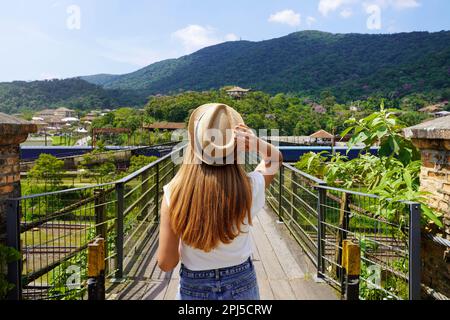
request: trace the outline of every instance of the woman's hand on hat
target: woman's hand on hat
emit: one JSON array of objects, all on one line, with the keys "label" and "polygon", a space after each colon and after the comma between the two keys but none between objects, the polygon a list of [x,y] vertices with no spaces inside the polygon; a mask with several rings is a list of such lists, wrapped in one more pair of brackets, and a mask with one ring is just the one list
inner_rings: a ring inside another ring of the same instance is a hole
[{"label": "woman's hand on hat", "polygon": [[235,127],[234,131],[236,143],[238,147],[243,146],[244,146],[245,150],[243,151],[249,151],[254,148],[255,148],[255,152],[258,147],[258,138],[249,127],[244,124],[239,124],[239,125]]}]

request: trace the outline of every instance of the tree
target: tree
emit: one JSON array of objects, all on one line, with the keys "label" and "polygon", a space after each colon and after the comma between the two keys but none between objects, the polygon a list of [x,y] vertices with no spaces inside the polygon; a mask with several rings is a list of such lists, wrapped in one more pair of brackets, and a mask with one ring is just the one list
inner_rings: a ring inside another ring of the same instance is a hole
[{"label": "tree", "polygon": [[48,186],[52,189],[57,189],[62,183],[62,176],[64,165],[64,161],[60,160],[53,156],[48,154],[41,154],[37,160],[35,164],[29,172],[28,177],[31,181],[38,184],[44,181],[46,190]]},{"label": "tree", "polygon": [[399,120],[404,126],[408,127],[413,126],[419,124],[423,122],[429,118],[428,114],[411,111],[407,111],[399,115]]},{"label": "tree", "polygon": [[95,176],[97,181],[101,183],[113,181],[115,177],[116,171],[116,167],[114,162],[112,159],[108,159],[103,163],[95,168],[94,171],[97,174],[93,176]]},{"label": "tree", "polygon": [[131,157],[130,162],[130,166],[127,171],[130,174],[152,163],[158,159],[157,157],[153,156],[149,157],[141,155],[137,156],[135,156]]}]

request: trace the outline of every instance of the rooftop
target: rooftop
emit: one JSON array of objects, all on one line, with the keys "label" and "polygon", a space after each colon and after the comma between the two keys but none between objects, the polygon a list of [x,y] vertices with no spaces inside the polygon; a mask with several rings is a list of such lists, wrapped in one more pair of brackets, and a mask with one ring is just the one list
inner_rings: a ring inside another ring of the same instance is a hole
[{"label": "rooftop", "polygon": [[442,110],[444,105],[440,103],[438,104],[430,105],[425,107],[418,110],[419,112],[430,113],[437,112]]},{"label": "rooftop", "polygon": [[236,87],[231,88],[225,91],[230,92],[248,92],[252,90],[248,89],[244,89],[240,87],[236,86]]},{"label": "rooftop", "polygon": [[328,132],[324,130],[320,130],[315,133],[309,136],[312,138],[321,139],[333,139],[334,137],[333,135]]},{"label": "rooftop", "polygon": [[67,112],[65,111],[69,112],[73,112],[75,111],[64,107],[61,107],[57,109],[54,111],[61,112]]}]

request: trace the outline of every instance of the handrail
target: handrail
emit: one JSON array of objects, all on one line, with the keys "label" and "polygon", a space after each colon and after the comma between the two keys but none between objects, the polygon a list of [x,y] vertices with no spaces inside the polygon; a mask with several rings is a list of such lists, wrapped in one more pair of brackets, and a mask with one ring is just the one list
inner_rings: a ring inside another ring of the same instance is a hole
[{"label": "handrail", "polygon": [[328,190],[332,191],[343,192],[354,195],[366,197],[377,199],[381,198],[380,197],[374,194],[369,194],[351,190],[334,187],[329,186],[325,185],[317,185],[316,187],[320,189]]},{"label": "handrail", "polygon": [[16,198],[11,198],[9,199],[15,201],[26,200],[36,198],[44,196],[49,196],[85,190],[95,188],[99,188],[108,186],[112,186],[117,184],[129,182],[144,172],[148,170],[167,159],[184,148],[184,146],[173,151],[167,155],[157,160],[127,176],[119,180],[111,182],[100,184],[86,186],[84,187],[74,188],[62,190],[50,192],[23,196]]},{"label": "handrail", "polygon": [[[316,188],[325,190],[341,192],[345,192],[345,193],[363,197],[366,197],[374,199],[380,199],[381,197],[375,194],[359,192],[348,189],[339,188],[330,186],[323,184],[318,184],[320,185],[316,185]],[[402,203],[406,205],[411,205],[416,204],[416,202],[408,200],[396,200],[393,202]],[[390,198],[387,198],[384,200],[389,201],[394,201]]]},{"label": "handrail", "polygon": [[291,165],[292,164],[283,163],[283,166],[289,169],[294,172],[299,174],[308,179],[318,184],[319,185],[325,184],[325,181],[311,175],[300,170]]},{"label": "handrail", "polygon": [[163,157],[136,171],[128,176],[121,179],[115,182],[115,184],[126,183],[135,178],[144,172],[161,163],[169,158],[174,154],[175,154],[184,149],[184,146],[172,151],[172,152],[167,155]]},{"label": "handrail", "polygon": [[99,184],[76,188],[67,189],[56,191],[44,193],[29,195],[24,196],[16,198],[9,198],[8,200],[14,201],[27,200],[31,199],[45,196],[49,196],[67,193],[86,190],[88,189],[105,187],[108,186],[112,186],[116,184],[116,182],[109,182],[107,183]]},{"label": "handrail", "polygon": [[445,239],[441,237],[427,233],[424,235],[429,239],[438,244],[445,247],[450,248],[450,240]]},{"label": "handrail", "polygon": [[[360,192],[342,188],[334,187],[327,185],[325,181],[318,178],[302,171],[296,168],[290,164],[283,163],[283,166],[296,173],[316,183],[316,188],[321,189],[340,192],[345,192],[345,193],[354,195],[376,199],[381,198],[378,195],[369,193]],[[402,200],[397,200],[397,202],[402,203],[409,205],[416,204],[412,201]],[[388,197],[386,200],[391,201]]]}]

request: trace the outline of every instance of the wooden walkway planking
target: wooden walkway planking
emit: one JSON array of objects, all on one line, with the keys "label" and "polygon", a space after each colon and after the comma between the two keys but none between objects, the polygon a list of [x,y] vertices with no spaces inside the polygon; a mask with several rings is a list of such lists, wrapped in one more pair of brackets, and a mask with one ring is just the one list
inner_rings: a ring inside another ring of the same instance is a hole
[{"label": "wooden walkway planking", "polygon": [[[318,283],[314,282],[315,268],[283,224],[279,224],[275,215],[267,206],[253,222],[251,233],[253,244],[253,260],[257,275],[261,299],[266,300],[338,300],[338,293],[325,283]],[[172,273],[164,273],[157,267],[155,254],[157,243],[154,239],[150,239],[142,251],[143,253],[147,252],[150,254],[141,256],[131,270],[127,272],[128,276],[126,282],[121,284],[114,284],[108,291],[108,299],[129,300],[174,300],[178,289],[179,275],[179,265]]]}]

